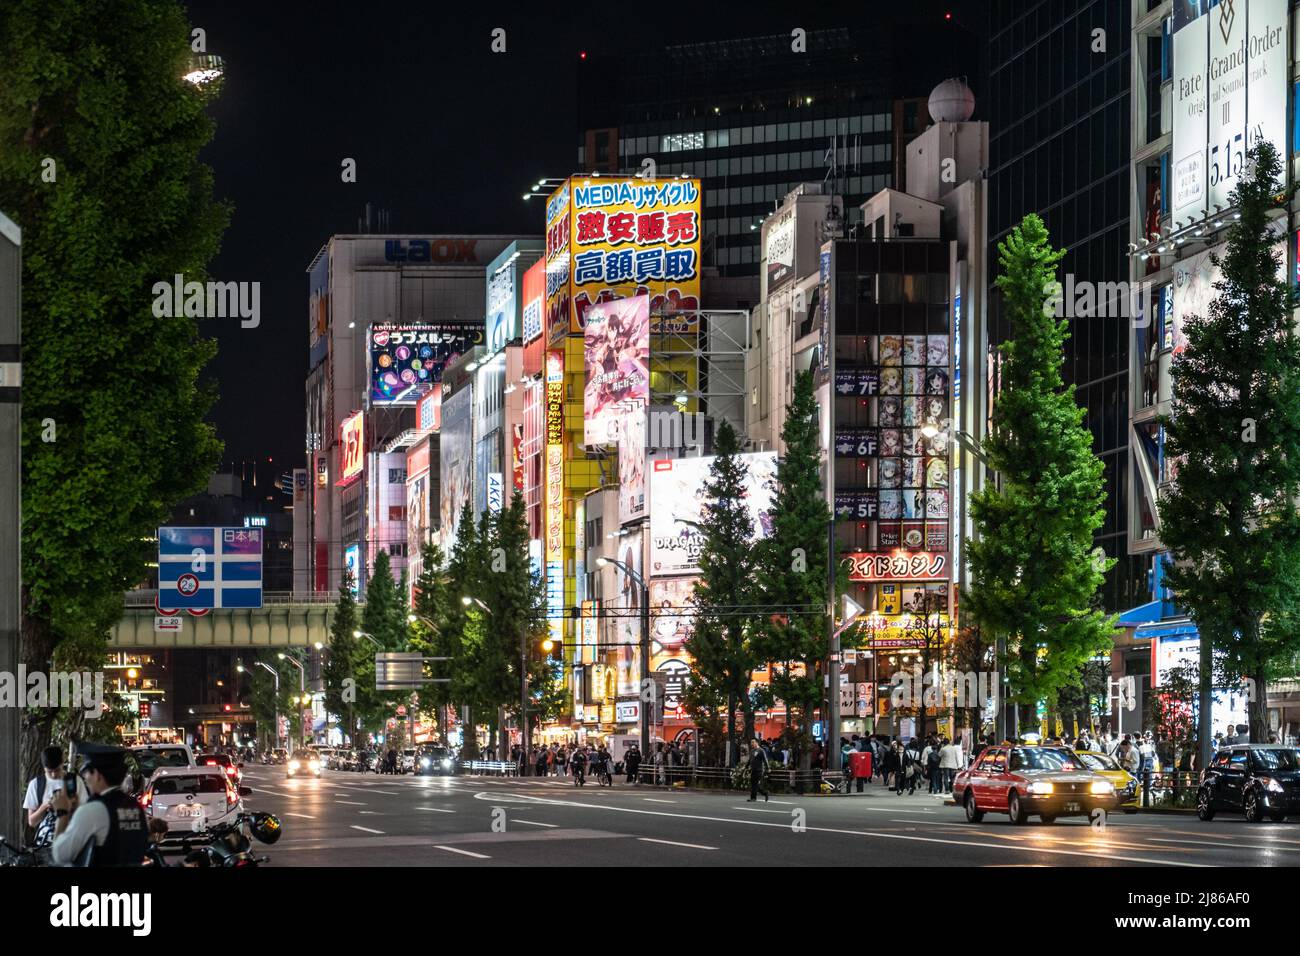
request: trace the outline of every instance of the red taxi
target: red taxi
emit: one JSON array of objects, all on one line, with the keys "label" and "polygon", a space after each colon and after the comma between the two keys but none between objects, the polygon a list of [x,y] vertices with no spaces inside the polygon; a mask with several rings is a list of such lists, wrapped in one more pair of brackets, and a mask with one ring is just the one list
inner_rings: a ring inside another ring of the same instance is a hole
[{"label": "red taxi", "polygon": [[968,822],[979,822],[986,813],[1007,813],[1013,824],[1023,824],[1032,815],[1039,815],[1044,823],[1051,823],[1059,816],[1089,816],[1098,808],[1108,812],[1116,808],[1119,798],[1112,783],[1089,769],[1068,751],[1058,748],[1005,744],[984,749],[972,766],[958,774],[953,784],[953,797],[958,806],[964,807]]}]

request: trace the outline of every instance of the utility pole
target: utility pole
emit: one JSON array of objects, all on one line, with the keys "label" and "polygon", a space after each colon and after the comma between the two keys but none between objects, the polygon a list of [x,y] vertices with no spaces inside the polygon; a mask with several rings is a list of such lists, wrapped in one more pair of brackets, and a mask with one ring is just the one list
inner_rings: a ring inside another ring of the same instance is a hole
[{"label": "utility pole", "polygon": [[[13,222],[0,213],[0,671],[17,675],[20,655],[21,588],[20,538],[21,484],[21,232]],[[23,842],[20,798],[23,782],[20,761],[19,708],[0,707],[0,834],[18,846]]]},{"label": "utility pole", "polygon": [[835,547],[835,520],[833,511],[827,526],[827,618],[828,653],[826,708],[824,758],[823,775],[838,779],[839,741],[841,736],[840,695],[839,685],[841,668],[840,635],[835,626],[835,594],[836,576]]}]

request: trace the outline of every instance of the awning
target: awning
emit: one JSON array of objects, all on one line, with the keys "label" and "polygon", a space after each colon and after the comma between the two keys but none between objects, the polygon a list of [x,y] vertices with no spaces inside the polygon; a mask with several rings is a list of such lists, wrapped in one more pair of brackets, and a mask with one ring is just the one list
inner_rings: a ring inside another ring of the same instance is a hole
[{"label": "awning", "polygon": [[1157,600],[1133,608],[1119,615],[1117,623],[1122,627],[1133,627],[1143,624],[1151,623],[1160,621],[1162,617],[1162,602]]},{"label": "awning", "polygon": [[1189,637],[1198,636],[1199,632],[1197,626],[1189,620],[1183,620],[1165,621],[1151,624],[1138,626],[1135,630],[1134,637],[1138,639]]}]

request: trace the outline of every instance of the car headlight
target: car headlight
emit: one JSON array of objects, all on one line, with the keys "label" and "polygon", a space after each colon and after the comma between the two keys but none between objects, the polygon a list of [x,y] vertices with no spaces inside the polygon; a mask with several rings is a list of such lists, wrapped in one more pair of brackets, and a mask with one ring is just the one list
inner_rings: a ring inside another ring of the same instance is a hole
[{"label": "car headlight", "polygon": [[1275,792],[1280,793],[1285,792],[1284,786],[1277,780],[1273,778],[1268,778],[1265,783],[1265,789],[1271,792]]},{"label": "car headlight", "polygon": [[450,768],[452,765],[452,761],[449,759],[444,759],[442,763],[443,768]]},{"label": "car headlight", "polygon": [[1108,781],[1104,780],[1095,781],[1090,784],[1090,792],[1094,794],[1104,795],[1114,793],[1114,786]]},{"label": "car headlight", "polygon": [[1050,794],[1054,792],[1054,785],[1050,782],[1041,781],[1031,782],[1028,789],[1031,794]]},{"label": "car headlight", "polygon": [[290,761],[289,766],[289,770],[294,770],[299,769],[300,765],[298,761],[294,760],[295,761]]},{"label": "car headlight", "polygon": [[317,771],[320,767],[320,762],[314,760],[310,762],[309,766],[312,771]]},{"label": "car headlight", "polygon": [[431,760],[428,758],[423,758],[421,761],[421,766],[428,768],[431,764]]}]

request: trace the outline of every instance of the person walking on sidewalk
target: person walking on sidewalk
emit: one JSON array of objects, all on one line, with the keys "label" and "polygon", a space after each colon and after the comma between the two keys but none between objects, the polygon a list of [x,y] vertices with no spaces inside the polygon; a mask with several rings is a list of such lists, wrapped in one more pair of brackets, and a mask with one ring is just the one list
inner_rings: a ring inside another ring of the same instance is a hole
[{"label": "person walking on sidewalk", "polygon": [[944,738],[939,740],[932,740],[925,752],[925,768],[928,781],[928,793],[934,795],[942,792],[941,747],[948,741]]},{"label": "person walking on sidewalk", "polygon": [[749,760],[750,786],[751,794],[747,802],[755,802],[759,793],[763,794],[765,802],[770,799],[768,794],[762,786],[763,778],[768,768],[768,758],[766,752],[760,747],[756,738],[751,738]]},{"label": "person walking on sidewalk", "polygon": [[941,792],[946,793],[951,793],[954,779],[956,774],[962,767],[962,758],[960,745],[954,741],[950,741],[945,738],[939,753],[940,757]]}]

